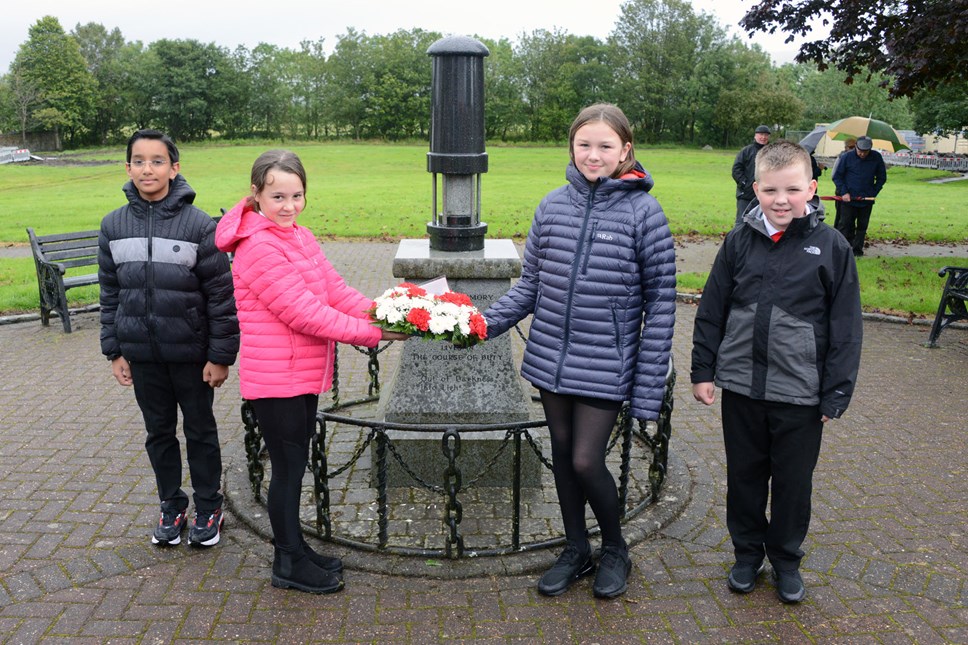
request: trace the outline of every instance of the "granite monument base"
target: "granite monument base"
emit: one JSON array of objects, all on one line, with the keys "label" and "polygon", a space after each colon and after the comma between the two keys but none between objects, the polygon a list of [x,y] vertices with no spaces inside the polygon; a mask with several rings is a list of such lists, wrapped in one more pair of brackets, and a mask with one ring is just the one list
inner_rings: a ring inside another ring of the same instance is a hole
[{"label": "granite monument base", "polygon": [[[529,400],[523,389],[512,355],[510,332],[469,349],[458,349],[446,343],[414,339],[404,343],[399,367],[382,391],[379,413],[386,422],[422,425],[440,424],[461,425],[514,424],[529,421]],[[520,260],[511,240],[487,240],[482,251],[443,252],[430,249],[428,240],[402,240],[393,265],[394,276],[418,284],[440,276],[446,276],[451,290],[467,294],[482,312],[509,289],[511,278],[520,275]],[[461,449],[458,464],[465,482],[483,486],[509,486],[512,478],[512,445],[503,446],[505,429],[484,432],[468,431],[461,434]],[[389,431],[388,435],[397,453],[419,478],[429,484],[442,485],[448,463],[441,446],[442,432]],[[526,442],[522,442],[522,486],[540,486],[542,464]],[[392,455],[387,454],[389,486],[413,486],[413,480]],[[487,467],[500,450],[500,455],[492,466]],[[375,473],[371,473],[371,484],[375,484]]]}]

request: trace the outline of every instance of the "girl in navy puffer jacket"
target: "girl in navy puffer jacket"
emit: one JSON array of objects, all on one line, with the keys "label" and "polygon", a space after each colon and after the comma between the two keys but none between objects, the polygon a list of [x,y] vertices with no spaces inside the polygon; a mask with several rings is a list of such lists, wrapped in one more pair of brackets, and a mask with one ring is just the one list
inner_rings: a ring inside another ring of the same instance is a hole
[{"label": "girl in navy puffer jacket", "polygon": [[675,307],[675,259],[673,241],[662,209],[649,191],[654,183],[635,160],[630,125],[622,111],[613,105],[599,104],[583,109],[570,128],[569,184],[549,193],[538,206],[526,244],[522,276],[515,286],[485,312],[491,338],[504,332],[531,313],[533,317],[521,374],[539,390],[551,437],[554,475],[568,544],[555,565],[539,580],[538,591],[548,596],[563,593],[574,580],[594,570],[585,525],[585,499],[590,504],[602,532],[602,556],[592,591],[600,598],[622,595],[631,566],[620,526],[620,512],[616,487],[605,461],[606,446],[623,402],[629,400],[632,417],[649,420],[658,419],[670,357]]}]

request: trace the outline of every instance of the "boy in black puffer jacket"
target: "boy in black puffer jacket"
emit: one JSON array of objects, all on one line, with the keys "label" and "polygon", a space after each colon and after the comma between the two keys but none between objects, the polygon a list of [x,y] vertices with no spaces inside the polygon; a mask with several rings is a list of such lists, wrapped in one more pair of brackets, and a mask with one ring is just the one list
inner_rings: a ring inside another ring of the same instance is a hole
[{"label": "boy in black puffer jacket", "polygon": [[155,545],[179,545],[187,517],[188,497],[181,488],[182,468],[180,445],[176,435],[177,413],[181,408],[195,505],[195,517],[188,542],[207,547],[218,543],[222,524],[221,465],[220,447],[213,410],[214,388],[222,386],[239,349],[239,332],[229,260],[214,244],[215,221],[192,204],[196,194],[179,173],[179,153],[171,138],[155,130],[139,130],[127,141],[126,166],[130,181],[123,187],[129,203],[107,215],[102,221],[99,242],[99,268],[102,352],[111,362],[113,375],[122,386],[132,386],[147,427],[146,449],[155,475],[161,506],[160,520],[151,537]]}]

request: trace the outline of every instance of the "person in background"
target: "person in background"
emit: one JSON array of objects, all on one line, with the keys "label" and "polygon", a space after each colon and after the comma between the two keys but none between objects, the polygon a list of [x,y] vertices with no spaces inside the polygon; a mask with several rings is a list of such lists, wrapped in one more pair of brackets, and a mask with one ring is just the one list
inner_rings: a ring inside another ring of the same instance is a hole
[{"label": "person in background", "polygon": [[744,147],[736,156],[732,169],[732,177],[736,185],[736,199],[737,207],[735,221],[735,225],[739,225],[742,221],[743,216],[755,196],[753,188],[755,169],[755,155],[770,141],[771,129],[765,125],[760,125],[755,128],[754,135],[754,142]]},{"label": "person in background", "polygon": [[217,426],[213,411],[214,389],[224,384],[239,349],[239,333],[229,260],[214,244],[215,220],[192,204],[196,195],[180,172],[179,152],[171,138],[158,130],[135,131],[127,143],[126,168],[129,179],[123,189],[129,203],[105,216],[101,224],[98,255],[100,292],[101,351],[111,362],[113,375],[121,386],[132,386],[148,431],[145,446],[154,473],[161,505],[160,516],[150,540],[158,546],[178,545],[185,528],[189,498],[182,488],[181,450],[176,432],[179,408],[182,415],[195,512],[188,543],[205,547],[219,543],[223,522],[221,484],[222,463]]},{"label": "person in background", "polygon": [[[831,176],[835,173],[840,162],[846,153],[853,153],[856,143],[856,138],[849,138],[844,141],[844,149],[838,156],[831,169]],[[835,215],[834,228],[839,230],[840,228],[842,205],[840,200],[835,200]],[[835,196],[841,196],[840,191],[835,187]]]},{"label": "person in background", "polygon": [[404,340],[410,337],[373,326],[367,312],[375,303],[347,285],[328,260],[312,232],[296,222],[306,205],[307,176],[298,156],[287,150],[271,150],[257,157],[251,171],[251,192],[219,220],[215,241],[221,250],[234,254],[232,270],[241,328],[240,375],[241,396],[252,404],[268,451],[272,470],[266,504],[274,538],[271,585],[313,593],[332,593],[343,589],[342,562],[337,558],[318,554],[309,547],[302,534],[299,513],[303,476],[307,468],[309,444],[315,429],[319,394],[332,386],[335,342],[374,347],[381,339]]},{"label": "person in background", "polygon": [[567,544],[554,565],[538,580],[538,592],[552,597],[564,593],[575,580],[595,570],[585,524],[586,499],[601,529],[601,556],[592,590],[595,597],[612,598],[625,593],[631,562],[620,524],[621,513],[615,482],[605,463],[606,449],[623,402],[629,401],[632,418],[654,420],[659,417],[670,359],[675,313],[675,251],[666,218],[657,200],[649,194],[654,182],[635,159],[630,123],[618,106],[598,103],[581,110],[568,132],[571,162],[565,170],[568,184],[549,193],[537,207],[526,243],[522,275],[514,287],[484,312],[490,337],[496,337],[533,313],[521,374],[538,389],[550,432],[554,476]]},{"label": "person in background", "polygon": [[783,603],[799,603],[807,594],[799,570],[811,514],[812,476],[819,457],[824,424],[843,415],[851,399],[859,367],[863,329],[858,275],[850,247],[842,236],[820,220],[821,205],[816,210],[809,204],[817,189],[807,151],[795,143],[783,140],[767,145],[757,154],[755,190],[759,203],[746,214],[743,224],[729,232],[720,248],[703,291],[694,324],[691,378],[694,398],[707,406],[715,402],[715,386],[722,388],[722,419],[727,469],[726,521],[736,557],[726,581],[730,591],[750,593],[769,558],[778,596]]},{"label": "person in background", "polygon": [[837,191],[842,197],[842,210],[838,228],[851,245],[855,257],[864,256],[864,245],[874,200],[887,181],[886,166],[880,153],[872,150],[873,141],[870,137],[862,136],[857,139],[854,154],[846,154],[840,159],[833,177]]}]

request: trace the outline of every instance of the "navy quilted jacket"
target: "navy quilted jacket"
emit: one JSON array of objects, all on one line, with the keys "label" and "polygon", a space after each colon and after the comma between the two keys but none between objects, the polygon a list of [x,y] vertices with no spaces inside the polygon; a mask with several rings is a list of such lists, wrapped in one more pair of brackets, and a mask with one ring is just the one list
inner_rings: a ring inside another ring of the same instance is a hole
[{"label": "navy quilted jacket", "polygon": [[556,393],[630,402],[632,415],[639,419],[657,419],[660,410],[671,351],[675,310],[675,259],[673,242],[663,210],[648,192],[654,184],[650,176],[631,179],[602,179],[591,185],[571,163],[566,173],[569,184],[551,192],[539,203],[526,243],[522,276],[512,289],[485,311],[489,336],[498,336],[528,315],[533,314],[521,375],[537,387]]}]

